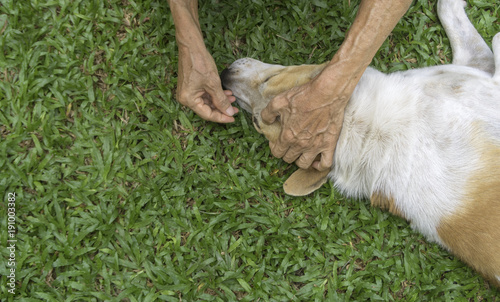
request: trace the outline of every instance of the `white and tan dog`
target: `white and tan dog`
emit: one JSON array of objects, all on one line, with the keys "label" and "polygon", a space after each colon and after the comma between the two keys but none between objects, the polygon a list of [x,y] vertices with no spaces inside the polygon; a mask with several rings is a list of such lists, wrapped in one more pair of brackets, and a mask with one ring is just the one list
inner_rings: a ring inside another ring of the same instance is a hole
[{"label": "white and tan dog", "polygon": [[[453,64],[387,74],[368,68],[359,82],[346,108],[343,126],[336,148],[333,167],[327,174],[311,170],[298,170],[284,184],[285,192],[292,195],[305,195],[317,189],[329,178],[340,191],[351,197],[370,198],[372,205],[384,208],[406,219],[430,240],[439,243],[477,270],[494,284],[500,287],[500,33],[493,40],[494,55],[467,18],[462,0],[439,0],[438,14],[451,42],[453,53]],[[282,66],[266,64],[256,60],[246,58],[235,61],[222,75],[223,85],[233,92],[242,108],[252,113],[255,127],[270,140],[276,140],[280,132],[280,122],[267,126],[261,121],[260,113],[274,96],[295,86],[303,84],[316,76],[325,65]]]}]

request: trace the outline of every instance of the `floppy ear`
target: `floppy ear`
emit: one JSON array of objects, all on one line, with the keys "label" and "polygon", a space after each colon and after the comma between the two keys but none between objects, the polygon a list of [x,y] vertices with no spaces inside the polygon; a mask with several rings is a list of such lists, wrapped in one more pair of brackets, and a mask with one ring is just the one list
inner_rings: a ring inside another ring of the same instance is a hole
[{"label": "floppy ear", "polygon": [[[309,194],[320,188],[323,184],[327,182],[327,177],[330,170],[321,172],[311,167],[308,169],[299,169],[291,175],[283,185],[285,193],[292,196],[304,196]],[[277,119],[273,124],[269,125],[262,122],[258,118],[254,117],[254,125],[258,132],[263,133],[268,140],[272,142],[277,140],[281,132],[281,123]],[[318,160],[319,156],[315,159]]]},{"label": "floppy ear", "polygon": [[325,171],[321,172],[311,167],[307,169],[300,169],[295,172],[287,179],[283,185],[283,188],[286,194],[293,196],[302,196],[307,195],[311,193],[320,188],[323,184],[327,182],[327,177],[330,170]]}]

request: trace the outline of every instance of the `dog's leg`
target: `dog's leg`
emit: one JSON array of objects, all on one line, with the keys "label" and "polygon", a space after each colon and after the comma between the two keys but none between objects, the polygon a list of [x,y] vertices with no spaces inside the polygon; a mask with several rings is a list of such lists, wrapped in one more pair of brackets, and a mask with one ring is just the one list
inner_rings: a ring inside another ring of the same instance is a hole
[{"label": "dog's leg", "polygon": [[[500,33],[497,33],[494,37],[492,43],[494,56],[495,66],[495,73],[494,78],[499,81],[500,81]],[[500,282],[500,277],[499,280]]]},{"label": "dog's leg", "polygon": [[439,18],[446,32],[451,44],[453,55],[453,64],[458,65],[463,65],[473,67],[487,72],[493,74],[495,69],[492,52],[486,43],[471,23],[467,16],[464,8],[467,3],[463,0],[439,0],[437,9]]}]

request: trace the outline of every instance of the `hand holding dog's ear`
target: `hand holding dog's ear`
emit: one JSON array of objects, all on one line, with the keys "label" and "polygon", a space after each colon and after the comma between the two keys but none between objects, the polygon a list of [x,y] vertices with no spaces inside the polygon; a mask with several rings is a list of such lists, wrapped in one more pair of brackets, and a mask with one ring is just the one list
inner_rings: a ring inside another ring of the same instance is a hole
[{"label": "hand holding dog's ear", "polygon": [[[320,171],[330,168],[333,162],[333,154],[341,129],[344,108],[362,74],[383,42],[412,2],[411,0],[382,0],[378,1],[362,0],[357,15],[344,41],[338,51],[320,75],[307,84],[294,88],[275,97],[261,113],[263,121],[272,124],[278,115],[281,116],[282,131],[277,143],[270,142],[271,150],[276,157],[281,157],[288,162],[296,161],[297,166],[304,169],[312,166]],[[321,155],[321,162],[314,162],[317,155]]]},{"label": "hand holding dog's ear", "polygon": [[231,105],[236,99],[229,90],[223,91],[220,80],[214,60],[207,51],[183,51],[179,50],[179,77],[177,92],[177,100],[182,104],[190,108],[202,118],[213,122],[224,123],[234,122],[233,116],[239,110]]},{"label": "hand holding dog's ear", "polygon": [[[332,165],[335,148],[342,126],[344,109],[357,81],[353,84],[348,81],[332,81],[325,91],[323,79],[319,77],[314,80],[301,86],[296,87],[275,97],[261,113],[262,118],[265,123],[273,123],[278,116],[281,118],[282,130],[278,140],[274,142],[270,141],[270,147],[273,155],[290,163],[295,161],[300,168],[305,169],[312,167],[321,171],[329,169]],[[338,88],[333,87],[332,83],[338,83]],[[316,159],[320,155],[319,161]]]}]

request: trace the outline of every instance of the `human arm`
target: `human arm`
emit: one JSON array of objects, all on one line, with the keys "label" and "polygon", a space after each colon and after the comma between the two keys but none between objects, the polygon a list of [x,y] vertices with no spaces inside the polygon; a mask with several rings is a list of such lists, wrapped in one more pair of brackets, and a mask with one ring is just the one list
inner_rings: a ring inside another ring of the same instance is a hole
[{"label": "human arm", "polygon": [[235,101],[235,98],[229,90],[223,91],[215,62],[205,46],[198,18],[198,0],[168,0],[176,29],[176,38],[179,52],[178,69],[177,100],[182,104],[188,107],[204,119],[221,123],[228,123],[234,121],[233,115],[238,112],[237,108],[231,106],[231,103]]},{"label": "human arm", "polygon": [[[356,17],[344,41],[338,51],[320,74],[314,79],[308,83],[291,89],[275,97],[261,113],[263,121],[269,124],[273,123],[278,116],[281,118],[282,130],[277,142],[270,142],[271,150],[274,156],[281,158],[288,162],[295,162],[301,168],[305,169],[311,166],[321,171],[329,169],[333,162],[333,156],[342,125],[345,107],[358,82],[365,70],[384,41],[411,4],[412,0],[362,0]],[[315,158],[321,154],[319,161]]]}]

